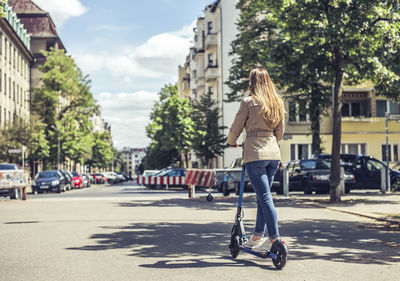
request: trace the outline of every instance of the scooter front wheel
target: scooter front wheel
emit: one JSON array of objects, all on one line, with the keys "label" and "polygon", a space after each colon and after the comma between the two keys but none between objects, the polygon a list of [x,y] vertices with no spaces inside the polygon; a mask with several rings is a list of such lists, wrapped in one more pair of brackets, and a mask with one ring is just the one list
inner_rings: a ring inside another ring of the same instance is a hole
[{"label": "scooter front wheel", "polygon": [[236,258],[238,255],[240,250],[239,243],[239,236],[235,235],[236,236],[231,237],[231,242],[229,246],[232,258]]},{"label": "scooter front wheel", "polygon": [[275,254],[277,256],[272,259],[274,265],[277,269],[281,269],[286,265],[287,259],[288,251],[287,247],[283,241],[277,240],[273,245],[271,249],[271,252]]}]

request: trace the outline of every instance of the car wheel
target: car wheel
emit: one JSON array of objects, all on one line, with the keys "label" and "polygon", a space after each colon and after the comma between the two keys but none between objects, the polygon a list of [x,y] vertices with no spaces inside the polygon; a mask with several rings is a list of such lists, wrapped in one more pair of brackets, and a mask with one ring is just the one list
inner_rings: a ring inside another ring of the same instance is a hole
[{"label": "car wheel", "polygon": [[238,195],[239,195],[240,191],[240,183],[236,182],[235,185],[235,194]]}]

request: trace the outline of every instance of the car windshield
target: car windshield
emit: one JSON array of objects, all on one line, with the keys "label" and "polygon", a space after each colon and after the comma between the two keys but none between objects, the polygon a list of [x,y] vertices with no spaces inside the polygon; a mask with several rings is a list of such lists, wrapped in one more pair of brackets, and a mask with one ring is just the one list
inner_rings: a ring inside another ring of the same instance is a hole
[{"label": "car windshield", "polygon": [[171,169],[165,169],[167,170],[163,170],[153,175],[156,176],[163,176],[172,171]]},{"label": "car windshield", "polygon": [[78,177],[79,176],[77,172],[72,172],[72,174],[74,177]]},{"label": "car windshield", "polygon": [[323,160],[303,160],[300,165],[302,170],[307,170],[324,169],[330,169],[330,164],[327,162]]},{"label": "car windshield", "polygon": [[55,172],[41,172],[38,174],[38,178],[51,178],[58,177],[58,174]]}]

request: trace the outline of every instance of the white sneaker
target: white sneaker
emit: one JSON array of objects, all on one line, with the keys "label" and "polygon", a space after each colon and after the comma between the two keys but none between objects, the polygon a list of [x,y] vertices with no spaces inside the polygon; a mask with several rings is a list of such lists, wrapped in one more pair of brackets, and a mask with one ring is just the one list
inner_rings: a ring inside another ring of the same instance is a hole
[{"label": "white sneaker", "polygon": [[272,243],[267,237],[264,241],[264,242],[257,246],[251,249],[258,251],[264,251],[262,252],[268,251],[270,250],[272,246]]},{"label": "white sneaker", "polygon": [[266,238],[262,238],[257,240],[253,240],[252,237],[253,237],[252,235],[244,245],[245,247],[252,248],[257,247],[263,244],[263,243],[265,239]]}]

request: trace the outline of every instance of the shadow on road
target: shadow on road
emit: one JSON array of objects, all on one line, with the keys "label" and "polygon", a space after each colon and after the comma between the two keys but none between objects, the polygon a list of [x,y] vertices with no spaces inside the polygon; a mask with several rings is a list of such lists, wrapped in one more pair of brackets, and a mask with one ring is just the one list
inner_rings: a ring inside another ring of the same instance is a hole
[{"label": "shadow on road", "polygon": [[[129,256],[158,259],[155,263],[140,265],[149,268],[201,268],[221,266],[239,266],[243,265],[260,267],[260,264],[251,262],[255,259],[245,254],[240,254],[238,259],[232,260],[228,249],[229,235],[232,224],[228,223],[164,223],[136,223],[125,226],[117,227],[103,226],[104,233],[93,234],[90,238],[94,242],[89,245],[66,248],[67,250],[80,251],[103,251],[117,249],[125,249],[129,251]],[[304,260],[324,260],[332,262],[341,262],[359,264],[387,264],[400,261],[400,232],[381,232],[354,221],[317,220],[307,219],[299,221],[281,221],[280,231],[287,239],[289,250],[289,261]],[[270,261],[265,263],[261,261],[262,267],[274,269]]]}]

